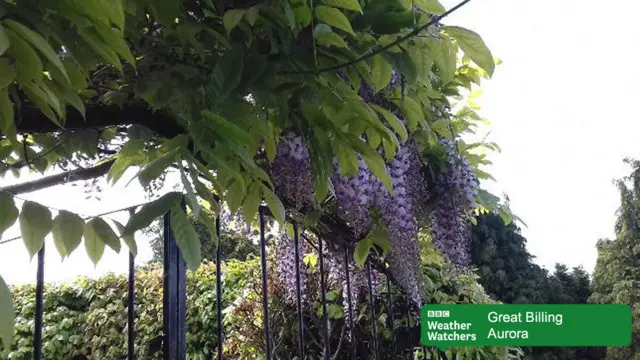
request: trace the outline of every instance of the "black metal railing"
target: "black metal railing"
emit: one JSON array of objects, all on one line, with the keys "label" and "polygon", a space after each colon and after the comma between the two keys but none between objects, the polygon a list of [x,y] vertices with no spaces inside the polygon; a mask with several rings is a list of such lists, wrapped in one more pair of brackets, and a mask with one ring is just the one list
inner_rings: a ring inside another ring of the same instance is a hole
[{"label": "black metal railing", "polygon": [[[186,284],[186,265],[171,229],[170,213],[164,215],[163,314],[163,334],[162,338],[163,360],[185,360],[187,356],[186,301],[187,297]],[[267,262],[267,243],[264,208],[260,206],[258,215],[260,236],[260,255],[262,295],[262,308],[265,358],[269,360],[273,358],[272,330],[270,325]],[[290,358],[306,359],[308,350],[305,341],[305,321],[301,280],[300,230],[299,225],[294,223],[295,273],[296,280],[297,340],[297,354],[292,354]],[[323,248],[326,245],[322,238],[317,238],[317,245],[320,281],[320,294],[322,311],[321,326],[323,359],[327,360],[331,359],[331,339],[327,301],[327,272]],[[347,357],[353,360],[358,359],[358,341],[355,325],[356,321],[351,289],[353,285],[350,273],[351,252],[345,247],[343,260],[346,299],[345,320],[348,331],[347,338],[350,346]],[[42,360],[42,348],[45,246],[38,252],[34,346],[34,360]],[[135,360],[135,275],[134,256],[130,253],[128,259],[127,338],[128,360]],[[392,282],[386,277],[385,296],[387,316],[387,326],[391,333],[391,359],[413,359],[412,347],[398,350],[392,293]],[[224,337],[222,299],[223,293],[221,263],[221,246],[217,246],[216,253],[217,347],[215,359],[224,359]],[[371,264],[368,260],[365,267],[368,292],[367,300],[372,334],[368,339],[371,343],[372,353],[368,358],[380,360],[379,341]],[[407,306],[396,311],[406,311],[408,327],[411,327],[411,315]],[[220,218],[216,218],[217,241],[220,241]],[[185,212],[185,204],[183,200],[181,210]]]}]

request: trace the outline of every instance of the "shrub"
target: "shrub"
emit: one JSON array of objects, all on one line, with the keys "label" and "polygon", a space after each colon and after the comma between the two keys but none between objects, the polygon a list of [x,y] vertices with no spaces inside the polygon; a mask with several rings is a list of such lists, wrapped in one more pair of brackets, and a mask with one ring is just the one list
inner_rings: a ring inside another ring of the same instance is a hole
[{"label": "shrub", "polygon": [[[43,357],[47,359],[69,359],[77,354],[83,354],[92,359],[125,359],[127,349],[127,281],[125,276],[111,274],[98,279],[80,278],[68,285],[46,285],[45,290],[45,316],[43,334]],[[260,269],[259,258],[249,255],[245,261],[233,259],[224,263],[223,302],[224,313],[225,353],[227,358],[248,360],[264,358]],[[187,341],[188,359],[214,359],[217,343],[217,316],[215,264],[205,261],[196,272],[187,273]],[[160,336],[162,332],[162,268],[152,264],[136,270],[136,359],[161,359]],[[472,273],[460,273],[435,253],[427,255],[423,269],[427,282],[426,297],[430,302],[445,303],[485,303],[491,301]],[[275,358],[288,359],[297,353],[297,310],[281,300],[281,291],[274,277],[270,275],[270,316]],[[17,316],[17,335],[8,355],[11,360],[31,359],[33,342],[35,299],[34,285],[14,287]],[[418,346],[419,328],[416,320],[420,313],[405,306],[406,301],[392,286],[396,353],[421,359],[423,348]],[[349,341],[347,337],[344,314],[338,289],[329,289],[330,331],[333,359],[348,358]],[[383,360],[392,358],[392,334],[389,330],[387,292],[382,290],[375,300],[379,347]],[[308,354],[317,359],[322,351],[321,307],[318,299],[314,297],[305,317]],[[357,306],[355,333],[359,357],[366,358],[371,352],[372,338],[370,310],[366,301]],[[451,351],[486,359],[507,359],[507,351],[518,352],[506,348],[462,348]],[[439,352],[435,349],[425,349],[433,356]]]}]

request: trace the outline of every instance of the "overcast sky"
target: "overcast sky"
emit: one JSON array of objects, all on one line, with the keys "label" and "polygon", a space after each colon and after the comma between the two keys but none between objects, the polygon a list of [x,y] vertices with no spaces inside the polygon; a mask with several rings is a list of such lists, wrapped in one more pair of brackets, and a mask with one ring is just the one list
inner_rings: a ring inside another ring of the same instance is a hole
[{"label": "overcast sky", "polygon": [[[446,25],[460,25],[478,32],[503,64],[497,68],[493,79],[485,83],[480,101],[483,115],[493,122],[488,140],[498,142],[504,152],[492,157],[494,164],[490,170],[499,183],[485,185],[497,194],[505,192],[509,195],[513,211],[528,224],[523,233],[528,240],[528,247],[538,263],[548,268],[559,262],[572,266],[582,265],[589,271],[593,270],[597,254],[594,245],[599,238],[612,236],[618,195],[611,181],[629,172],[622,159],[628,156],[640,158],[640,122],[633,108],[639,93],[637,86],[640,74],[632,65],[640,53],[640,32],[636,25],[640,2],[628,0],[611,0],[606,2],[591,0],[474,0],[446,19]],[[124,188],[105,189],[102,201],[85,200],[83,191],[77,187],[65,186],[24,195],[45,205],[91,215],[143,202],[145,198],[135,180],[131,188]],[[82,247],[63,263],[51,245],[47,253],[47,281],[59,281],[69,279],[81,274],[93,276],[110,271],[125,272],[127,264],[126,250],[117,255],[107,248],[102,262],[95,269]],[[10,283],[34,282],[35,277],[35,260],[31,264],[21,241],[0,246],[0,274]],[[145,239],[141,239],[139,262],[147,261],[151,255]],[[15,226],[5,234],[4,239],[19,234]],[[5,186],[16,181],[8,175],[0,184]],[[124,222],[127,216],[123,213],[112,217]],[[448,9],[458,1],[443,0]]]}]

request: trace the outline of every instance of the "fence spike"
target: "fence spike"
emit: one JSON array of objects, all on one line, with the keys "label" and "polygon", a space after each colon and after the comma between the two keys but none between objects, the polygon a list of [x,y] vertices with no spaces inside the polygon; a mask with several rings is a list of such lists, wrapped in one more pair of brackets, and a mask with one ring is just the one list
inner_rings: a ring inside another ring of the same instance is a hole
[{"label": "fence spike", "polygon": [[294,233],[295,262],[296,270],[296,284],[297,306],[298,313],[299,335],[299,347],[300,359],[303,360],[305,359],[305,353],[304,330],[304,322],[302,302],[301,295],[301,283],[300,264],[299,241],[299,231],[297,223],[293,223]]},{"label": "fence spike", "polygon": [[329,323],[327,307],[326,300],[326,281],[324,265],[323,242],[322,238],[318,236],[318,246],[319,260],[321,283],[321,298],[323,315],[324,345],[324,360],[330,360],[330,344]]},{"label": "fence spike", "polygon": [[356,352],[355,331],[353,317],[353,313],[351,291],[350,275],[349,260],[349,250],[345,246],[344,253],[344,257],[345,273],[347,292],[348,317],[349,325],[349,330],[351,342],[351,359],[354,360],[356,359]]},{"label": "fence spike", "polygon": [[367,275],[369,294],[369,303],[371,311],[373,334],[373,339],[375,359],[378,360],[379,358],[378,349],[378,345],[376,320],[376,315],[374,306],[375,304],[373,297],[373,289],[371,273],[371,265],[370,260],[367,260],[366,267],[367,265]]},{"label": "fence spike", "polygon": [[45,246],[44,243],[38,253],[37,263],[36,296],[35,324],[34,345],[34,360],[42,360],[42,341],[43,319],[44,308],[43,307],[44,281]]},{"label": "fence spike", "polygon": [[[128,285],[128,346],[127,348],[128,360],[135,360],[135,258],[130,248],[128,260],[129,264]],[[128,210],[131,217],[134,213],[134,207]]]},{"label": "fence spike", "polygon": [[391,330],[392,352],[392,357],[396,357],[396,340],[395,333],[394,314],[392,298],[391,293],[391,283],[389,277],[386,277],[387,287],[388,315],[389,313],[389,326]]},{"label": "fence spike", "polygon": [[264,320],[263,324],[265,333],[265,345],[266,359],[271,360],[272,356],[271,351],[271,339],[269,318],[268,305],[268,288],[267,277],[266,254],[265,224],[264,219],[263,208],[259,207],[260,238],[261,256],[262,280],[263,293],[262,295],[263,305],[263,312]]},{"label": "fence spike", "polygon": [[127,345],[128,360],[135,360],[135,346],[134,348],[135,340],[135,289],[135,259],[133,254],[129,252],[129,257],[128,292],[128,347]]},{"label": "fence spike", "polygon": [[223,360],[223,331],[222,298],[222,288],[221,261],[221,251],[220,218],[221,217],[217,216],[216,221],[216,234],[217,238],[216,255],[216,290],[217,312],[217,322],[218,352],[218,360]]}]

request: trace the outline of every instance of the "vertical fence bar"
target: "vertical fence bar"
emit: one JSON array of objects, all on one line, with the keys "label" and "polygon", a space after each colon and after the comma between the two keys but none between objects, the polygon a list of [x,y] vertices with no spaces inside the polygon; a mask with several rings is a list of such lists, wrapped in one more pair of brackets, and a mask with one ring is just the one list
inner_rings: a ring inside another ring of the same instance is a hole
[{"label": "vertical fence bar", "polygon": [[319,260],[321,283],[321,298],[323,314],[323,326],[324,348],[324,360],[330,360],[330,339],[328,318],[328,314],[326,300],[326,287],[324,265],[323,242],[322,238],[318,236],[318,244]]},{"label": "vertical fence bar", "polygon": [[222,325],[223,321],[222,316],[222,292],[221,269],[221,249],[220,226],[220,219],[219,215],[216,219],[216,233],[217,237],[216,258],[216,290],[217,312],[217,322],[218,330],[217,328],[218,344],[218,360],[223,360],[223,329]]},{"label": "vertical fence bar", "polygon": [[393,305],[391,293],[391,283],[388,276],[386,277],[387,287],[387,294],[389,321],[389,325],[391,330],[392,352],[392,358],[395,358],[396,354],[396,346],[395,327],[394,318]]},{"label": "vertical fence bar", "polygon": [[129,251],[129,263],[128,286],[128,352],[127,350],[128,355],[127,360],[134,360],[135,358],[134,350],[135,338],[135,310],[134,306],[135,298],[135,259],[133,254]]},{"label": "vertical fence bar", "polygon": [[[170,212],[164,215],[164,277],[163,300],[163,360],[186,360],[186,264],[179,249],[171,227]],[[183,199],[181,206],[181,210],[186,211],[186,205]]]},{"label": "vertical fence bar", "polygon": [[301,290],[300,260],[299,243],[299,231],[297,223],[293,223],[294,233],[294,239],[296,275],[296,286],[297,306],[298,314],[299,336],[299,347],[300,359],[304,360],[305,358],[304,326]]},{"label": "vertical fence bar", "polygon": [[[135,326],[135,258],[130,248],[128,260],[129,264],[128,285],[128,337],[127,360],[135,360]],[[134,210],[132,207],[129,211],[130,216],[134,214]]]},{"label": "vertical fence bar", "polygon": [[345,274],[347,291],[348,315],[349,329],[351,341],[351,360],[356,360],[356,352],[355,331],[353,317],[352,301],[351,292],[350,274],[349,261],[349,251],[345,246],[344,255]]},{"label": "vertical fence bar", "polygon": [[44,243],[38,253],[37,263],[36,286],[36,296],[35,323],[34,346],[34,360],[42,360],[42,341],[43,319],[44,308],[43,307],[44,285],[44,270],[45,248]]},{"label": "vertical fence bar", "polygon": [[373,335],[374,353],[375,357],[373,357],[377,360],[379,359],[378,348],[376,319],[376,315],[374,305],[375,305],[373,295],[373,289],[371,273],[371,265],[369,260],[367,260],[367,276],[369,292],[369,303],[371,310],[372,323]]},{"label": "vertical fence bar", "polygon": [[264,220],[263,208],[259,207],[260,238],[261,256],[262,280],[262,288],[263,292],[262,296],[263,304],[263,311],[264,321],[263,323],[265,335],[265,345],[266,359],[271,360],[272,356],[271,351],[271,339],[268,306],[268,291],[267,276],[266,253],[265,225]]}]

